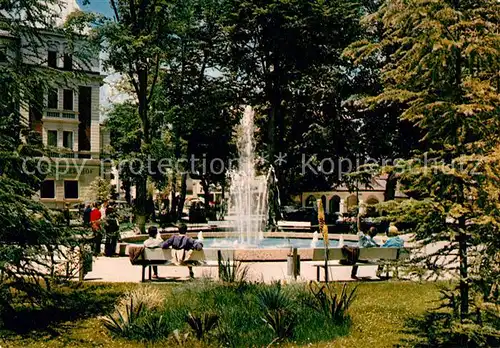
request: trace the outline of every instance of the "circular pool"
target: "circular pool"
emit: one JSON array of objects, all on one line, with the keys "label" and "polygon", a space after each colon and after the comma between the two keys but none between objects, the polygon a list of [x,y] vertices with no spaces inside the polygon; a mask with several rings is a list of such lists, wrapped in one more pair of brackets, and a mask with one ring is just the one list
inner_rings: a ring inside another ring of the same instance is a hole
[{"label": "circular pool", "polygon": [[[322,239],[315,242],[311,239],[297,238],[265,238],[261,240],[256,244],[241,244],[237,238],[205,238],[202,242],[205,248],[238,249],[277,249],[300,248],[322,248],[324,245]],[[329,246],[334,247],[338,246],[338,240],[330,240]],[[355,245],[358,243],[350,242],[345,242],[345,244],[351,243]]]},{"label": "circular pool", "polygon": [[[240,243],[238,238],[204,238],[202,241],[204,248],[219,249],[278,249],[301,248],[322,248],[324,245],[321,239],[315,242],[311,239],[301,238],[274,238],[265,238],[261,240],[256,244],[252,244]],[[340,241],[331,239],[329,243],[329,247],[337,247]],[[349,245],[357,245],[357,241],[345,241],[344,244]],[[142,241],[136,241],[132,244],[142,244]]]}]

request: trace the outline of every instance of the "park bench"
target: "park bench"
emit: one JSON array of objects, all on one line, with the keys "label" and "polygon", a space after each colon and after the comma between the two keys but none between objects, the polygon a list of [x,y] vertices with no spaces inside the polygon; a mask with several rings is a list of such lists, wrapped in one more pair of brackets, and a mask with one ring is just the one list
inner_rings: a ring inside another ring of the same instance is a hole
[{"label": "park bench", "polygon": [[[193,251],[188,261],[184,264],[179,265],[173,262],[172,261],[172,249],[150,248],[144,248],[143,254],[134,261],[133,264],[142,266],[141,281],[144,282],[146,277],[146,268],[148,268],[148,280],[151,280],[152,270],[152,266],[179,267],[219,267],[220,261],[227,260],[234,260],[234,250],[226,250],[204,249],[199,251],[193,250]],[[142,247],[134,246],[131,248],[140,248]]]},{"label": "park bench", "polygon": [[343,254],[341,248],[330,248],[328,254],[328,261],[326,266],[325,263],[325,249],[314,249],[312,259],[311,265],[316,268],[317,281],[319,282],[321,278],[321,268],[326,276],[327,268],[334,267],[344,267],[349,266],[353,267],[353,271],[350,275],[354,276],[357,271],[357,267],[364,266],[384,266],[391,262],[393,262],[409,258],[409,253],[408,249],[402,248],[375,248],[360,248],[360,252],[358,260],[355,265],[346,265],[339,262],[341,260],[346,260],[346,258]]},{"label": "park bench", "polygon": [[295,231],[299,230],[310,231],[311,229],[311,222],[297,221],[277,221],[277,226],[280,231]]}]

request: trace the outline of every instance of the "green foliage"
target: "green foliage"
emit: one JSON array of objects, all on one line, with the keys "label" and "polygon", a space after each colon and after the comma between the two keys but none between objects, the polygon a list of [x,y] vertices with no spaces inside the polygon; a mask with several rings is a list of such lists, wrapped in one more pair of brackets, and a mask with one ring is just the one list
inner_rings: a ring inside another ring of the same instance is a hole
[{"label": "green foliage", "polygon": [[201,315],[197,315],[189,312],[186,318],[186,321],[194,332],[197,339],[200,340],[209,333],[217,327],[219,319],[219,315],[212,313],[205,313]]},{"label": "green foliage", "polygon": [[341,57],[342,49],[360,37],[359,17],[361,13],[358,1],[268,1],[254,0],[241,2],[234,0],[225,3],[226,8],[223,21],[230,47],[227,57],[229,70],[238,77],[236,85],[244,97],[244,103],[256,106],[257,119],[256,123],[260,130],[257,134],[257,152],[265,157],[269,164],[275,164],[276,156],[281,152],[287,154],[286,162],[276,166],[277,180],[288,184],[279,186],[283,201],[288,200],[290,195],[305,191],[328,189],[339,180],[339,172],[336,165],[329,176],[302,169],[302,158],[310,159],[311,168],[317,169],[324,157],[335,159],[351,156],[351,149],[358,141],[354,132],[356,127],[350,121],[351,115],[343,105],[360,84],[357,77],[359,69],[353,72],[352,65]]},{"label": "green foliage", "polygon": [[270,310],[290,310],[292,307],[292,300],[289,295],[289,294],[284,291],[280,282],[276,281],[271,284],[271,286],[265,287],[261,290],[258,297],[259,299],[259,303],[263,309]]},{"label": "green foliage", "polygon": [[[500,145],[497,132],[499,124],[498,45],[500,35],[492,29],[499,20],[498,4],[493,0],[465,1],[388,0],[364,19],[367,31],[379,33],[352,45],[343,53],[362,66],[368,61],[379,61],[381,71],[381,91],[360,101],[368,108],[391,106],[401,107],[401,118],[419,129],[421,143],[409,160],[388,168],[381,168],[380,172],[396,173],[403,191],[416,200],[386,203],[381,207],[388,212],[387,220],[415,223],[416,239],[420,246],[446,241],[432,253],[416,252],[412,262],[434,276],[451,273],[458,279],[457,292],[447,298],[453,305],[450,310],[461,324],[454,327],[455,333],[469,337],[462,344],[468,344],[474,330],[481,325],[492,327],[490,322],[482,314],[486,310],[481,303],[497,308],[498,268],[491,266],[498,261],[498,242],[500,219],[498,212],[500,185],[498,169]],[[450,331],[438,330],[435,334],[444,340],[450,337]],[[452,321],[441,328],[451,329]]]},{"label": "green foliage", "polygon": [[91,202],[101,202],[108,201],[111,197],[112,189],[110,181],[105,179],[98,175],[89,185],[86,192],[84,196],[85,200]]},{"label": "green foliage", "polygon": [[[105,314],[113,309],[116,301],[123,291],[123,286],[106,287],[96,284],[69,283],[68,285],[52,284],[51,291],[38,292],[36,297],[32,291],[11,291],[2,293],[4,301],[9,299],[11,307],[1,312],[2,334],[7,335],[14,334],[27,334],[33,331],[52,333],[61,323],[79,320]],[[34,286],[34,290],[40,289]],[[3,290],[8,291],[4,286]]]},{"label": "green foliage", "polygon": [[[185,319],[188,313],[210,313],[218,315],[217,327],[203,341],[218,346],[240,347],[247,346],[249,341],[256,346],[267,346],[278,337],[289,338],[294,334],[294,341],[300,344],[330,339],[340,335],[344,335],[347,331],[346,326],[338,326],[333,324],[320,315],[313,311],[300,300],[304,295],[304,288],[278,285],[254,284],[242,287],[237,284],[202,282],[192,282],[188,285],[184,285],[173,288],[172,293],[167,296],[162,315],[166,318],[173,328],[183,332],[191,328],[186,323]],[[202,316],[197,317],[202,320]]]},{"label": "green foliage", "polygon": [[273,342],[280,342],[293,337],[298,320],[297,316],[292,306],[292,301],[288,294],[283,291],[280,282],[275,282],[269,287],[262,289],[258,296],[260,305],[263,312],[261,318],[274,333],[275,338]]},{"label": "green foliage", "polygon": [[248,275],[249,270],[248,266],[244,265],[242,262],[238,261],[231,260],[228,258],[227,260],[223,259],[218,260],[219,276],[220,280],[227,283],[236,283],[238,284],[245,283]]},{"label": "green foliage", "polygon": [[113,335],[119,337],[130,337],[142,313],[143,313],[144,305],[142,302],[135,306],[132,299],[129,306],[128,303],[125,308],[125,314],[118,310],[115,315],[117,316],[109,315],[103,319],[103,324],[106,329]]},{"label": "green foliage", "polygon": [[310,296],[306,297],[305,300],[306,305],[315,310],[323,314],[331,321],[336,324],[343,324],[349,320],[348,310],[355,298],[356,287],[349,291],[346,283],[343,284],[339,294],[331,283],[322,286],[311,282],[309,285]]}]

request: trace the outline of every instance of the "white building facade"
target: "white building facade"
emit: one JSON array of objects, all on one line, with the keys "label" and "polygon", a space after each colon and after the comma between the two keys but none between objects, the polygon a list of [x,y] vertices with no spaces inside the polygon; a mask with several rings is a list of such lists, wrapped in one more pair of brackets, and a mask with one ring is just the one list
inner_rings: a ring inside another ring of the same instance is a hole
[{"label": "white building facade", "polygon": [[[5,59],[4,63],[11,59],[21,59],[24,65],[45,69],[56,75],[55,82],[49,89],[33,87],[36,100],[24,101],[20,107],[21,123],[40,134],[44,145],[49,150],[46,157],[40,159],[47,167],[45,180],[39,194],[39,199],[51,208],[61,208],[68,204],[83,202],[87,193],[89,184],[99,175],[109,176],[110,166],[100,160],[102,151],[106,144],[102,140],[109,141],[109,137],[102,139],[100,122],[100,89],[104,77],[100,72],[100,62],[97,54],[80,59],[73,53],[85,49],[83,41],[68,43],[64,35],[58,32],[38,29],[38,38],[36,44],[26,42],[25,37],[14,37],[6,33],[0,33],[0,52],[5,52],[0,57]],[[79,9],[74,0],[63,4],[62,17],[56,21],[60,25],[69,13]],[[19,47],[14,51],[11,47]],[[18,44],[12,45],[15,40]]]}]

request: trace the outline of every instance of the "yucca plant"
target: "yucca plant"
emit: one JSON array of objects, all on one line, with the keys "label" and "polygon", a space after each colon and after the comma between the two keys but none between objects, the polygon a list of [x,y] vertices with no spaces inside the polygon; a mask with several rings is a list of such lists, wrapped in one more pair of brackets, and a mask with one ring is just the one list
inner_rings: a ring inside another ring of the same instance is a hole
[{"label": "yucca plant", "polygon": [[219,271],[219,277],[221,281],[228,283],[241,283],[245,282],[248,276],[248,267],[243,265],[240,261],[231,261],[230,259],[224,260],[226,259],[219,259],[218,263]]},{"label": "yucca plant", "polygon": [[186,318],[187,322],[194,332],[197,339],[201,339],[208,333],[212,330],[217,327],[219,319],[219,315],[212,313],[205,313],[201,315],[197,315],[189,312]]},{"label": "yucca plant", "polygon": [[311,282],[309,285],[310,292],[310,296],[306,297],[306,305],[317,311],[322,313],[330,319],[333,323],[337,324],[345,322],[348,318],[348,310],[352,302],[355,298],[357,287],[351,290],[349,290],[346,283],[343,284],[340,293],[336,292],[333,285],[329,284],[320,286],[316,283]]},{"label": "yucca plant", "polygon": [[297,325],[297,318],[296,314],[292,311],[288,309],[276,309],[272,310],[265,310],[263,314],[262,319],[273,331],[275,335],[275,338],[272,343],[280,342],[293,337],[295,329]]},{"label": "yucca plant", "polygon": [[269,286],[264,287],[258,294],[258,298],[260,306],[264,309],[272,310],[285,309],[289,309],[292,302],[290,296],[284,292],[280,282],[274,282]]},{"label": "yucca plant", "polygon": [[258,295],[259,303],[263,311],[261,319],[271,328],[274,333],[275,337],[272,343],[280,342],[293,337],[294,331],[297,324],[297,318],[296,314],[293,310],[292,301],[288,294],[283,291],[280,282],[276,282],[269,286],[264,288]]},{"label": "yucca plant", "polygon": [[157,314],[151,313],[143,317],[136,325],[138,329],[135,335],[138,338],[143,341],[153,341],[166,338],[169,334],[169,326],[165,319],[163,315],[158,316]]},{"label": "yucca plant", "polygon": [[116,317],[112,315],[108,315],[104,318],[102,320],[105,327],[113,336],[126,337],[131,333],[133,327],[141,316],[144,308],[143,303],[138,303],[140,304],[134,306],[133,300],[131,298],[130,305],[125,305],[125,314],[124,316],[120,310],[116,311]]}]

